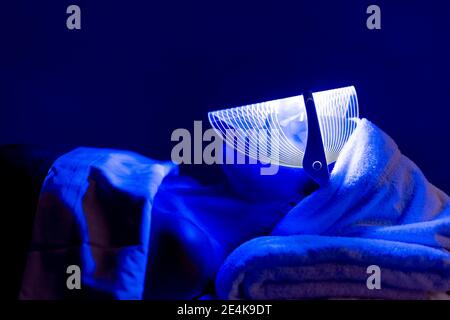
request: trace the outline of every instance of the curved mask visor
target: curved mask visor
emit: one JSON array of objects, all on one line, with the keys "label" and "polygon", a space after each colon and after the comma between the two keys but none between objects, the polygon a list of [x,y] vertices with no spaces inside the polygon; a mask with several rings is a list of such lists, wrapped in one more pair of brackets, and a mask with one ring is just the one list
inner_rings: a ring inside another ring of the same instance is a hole
[{"label": "curved mask visor", "polygon": [[[355,87],[351,86],[342,88],[313,93],[309,97],[313,99],[312,107],[307,109],[303,95],[210,112],[208,115],[211,125],[228,145],[249,157],[262,162],[291,167],[304,167],[304,161],[308,143],[318,144],[323,154],[327,165],[334,163],[346,142],[356,127],[359,116],[358,104]],[[313,133],[317,130],[316,136],[313,140]],[[311,154],[313,160],[315,154]],[[321,162],[312,161],[316,164]]]}]

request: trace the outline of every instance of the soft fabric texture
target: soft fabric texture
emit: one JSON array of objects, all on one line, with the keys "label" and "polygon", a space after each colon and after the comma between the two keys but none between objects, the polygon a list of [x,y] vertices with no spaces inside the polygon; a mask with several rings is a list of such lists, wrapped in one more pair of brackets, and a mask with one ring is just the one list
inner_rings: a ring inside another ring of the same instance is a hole
[{"label": "soft fabric texture", "polygon": [[[282,218],[291,207],[290,201],[297,201],[303,197],[297,190],[307,181],[301,170],[290,171],[282,167],[278,176],[259,177],[259,167],[229,167],[216,183],[206,186],[190,176],[181,175],[177,167],[169,163],[155,161],[131,152],[116,150],[88,148],[79,148],[60,157],[51,168],[43,185],[34,225],[33,239],[28,257],[20,298],[25,299],[58,299],[67,297],[84,298],[149,299],[191,299],[199,297],[211,288],[216,273],[226,256],[240,244],[253,238],[270,232],[275,224]],[[66,280],[69,276],[66,272],[67,267],[72,264],[80,266],[82,273],[81,290],[66,290]]]},{"label": "soft fabric texture", "polygon": [[[370,122],[363,119],[344,147],[334,167],[329,183],[302,200],[274,226],[271,236],[255,239],[242,245],[231,254],[221,268],[216,280],[216,288],[219,298],[230,299],[269,299],[324,298],[427,298],[429,293],[450,291],[450,202],[448,196],[428,182],[418,167],[401,153],[392,139]],[[381,267],[381,290],[368,290],[366,283],[367,275],[366,270],[371,264]]]},{"label": "soft fabric texture", "polygon": [[[57,159],[50,170],[42,187],[35,219],[32,242],[27,261],[20,295],[20,299],[59,299],[69,297],[84,297],[128,299],[142,299],[149,244],[151,213],[154,197],[164,177],[176,167],[171,163],[154,161],[131,152],[103,149],[78,148]],[[82,290],[68,290],[66,283],[71,273],[66,270],[71,265],[77,265],[81,268]]]},{"label": "soft fabric texture", "polygon": [[[51,168],[42,187],[21,294],[21,299],[98,298],[137,299],[194,299],[211,292],[213,280],[219,298],[325,298],[330,297],[423,298],[429,292],[442,292],[450,289],[449,262],[449,201],[446,195],[428,183],[418,168],[400,153],[392,140],[368,121],[362,120],[346,145],[334,168],[329,185],[316,190],[301,169],[281,168],[275,176],[260,176],[260,165],[224,165],[224,175],[216,182],[206,185],[191,177],[182,175],[173,163],[156,161],[131,152],[105,149],[79,148],[60,157]],[[382,291],[368,291],[366,287],[366,268],[371,263],[382,268]],[[80,265],[82,290],[68,290],[66,285],[68,265]]]},{"label": "soft fabric texture", "polygon": [[257,167],[227,167],[226,178],[221,177],[220,182],[209,185],[203,184],[189,176],[174,174],[168,175],[164,180],[155,197],[152,213],[151,243],[144,298],[149,299],[185,299],[196,298],[204,294],[206,289],[211,287],[216,273],[228,254],[242,243],[255,237],[270,233],[273,227],[291,208],[290,202],[301,199],[302,195],[297,192],[305,180],[304,174],[298,171],[294,179],[290,179],[288,183],[283,179],[293,172],[281,170],[279,176],[260,176]]}]

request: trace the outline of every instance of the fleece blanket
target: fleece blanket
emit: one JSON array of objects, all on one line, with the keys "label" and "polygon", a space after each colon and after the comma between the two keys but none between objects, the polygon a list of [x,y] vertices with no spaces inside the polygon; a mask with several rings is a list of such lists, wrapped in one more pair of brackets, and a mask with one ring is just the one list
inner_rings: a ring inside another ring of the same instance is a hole
[{"label": "fleece blanket", "polygon": [[[450,201],[446,194],[428,182],[418,167],[400,152],[393,140],[369,121],[362,119],[344,147],[333,169],[329,183],[297,203],[274,227],[270,236],[257,238],[243,244],[230,255],[220,269],[216,281],[216,289],[219,297],[225,299],[288,299],[311,298],[384,298],[388,299],[429,298],[431,293],[450,291]],[[374,288],[366,283],[372,271],[371,266],[379,268],[380,288]]]},{"label": "fleece blanket", "polygon": [[[144,289],[144,280],[147,266],[152,207],[155,195],[164,177],[177,169],[172,163],[155,161],[132,152],[106,149],[78,148],[57,159],[49,171],[42,187],[35,219],[32,240],[24,273],[20,295],[20,299],[57,299],[70,298],[141,299]],[[78,284],[76,278],[70,279],[77,271],[81,278]],[[78,287],[70,289],[67,282]]]},{"label": "fleece blanket", "polygon": [[[301,169],[281,168],[275,176],[260,176],[260,167],[252,165],[223,166],[223,173],[214,184],[206,185],[191,177],[180,174],[179,169],[171,163],[152,160],[132,152],[106,149],[79,148],[62,156],[53,164],[42,187],[20,297],[26,299],[95,298],[136,299],[192,299],[208,293],[215,278],[217,296],[224,299],[257,298],[278,298],[375,297],[379,298],[424,297],[430,292],[443,292],[449,290],[449,198],[429,183],[418,168],[400,153],[392,140],[367,120],[361,120],[335,165],[329,184],[317,190]],[[381,290],[367,290],[366,281],[368,264],[380,266],[381,272]],[[81,290],[69,290],[67,284],[74,270],[71,266],[81,267]]]},{"label": "fleece blanket", "polygon": [[[279,175],[260,177],[258,167],[230,168],[213,183],[206,186],[189,175],[181,175],[179,168],[168,162],[155,161],[135,153],[121,150],[102,149],[81,147],[63,155],[54,162],[42,186],[20,296],[23,299],[100,298],[127,299],[192,299],[201,296],[210,288],[218,269],[227,255],[240,244],[253,238],[269,233],[273,227],[288,211],[290,201],[297,201],[304,196],[298,192],[308,181],[301,169],[280,168]],[[70,266],[78,266],[81,274],[80,289],[68,289],[67,282],[71,275]]]}]

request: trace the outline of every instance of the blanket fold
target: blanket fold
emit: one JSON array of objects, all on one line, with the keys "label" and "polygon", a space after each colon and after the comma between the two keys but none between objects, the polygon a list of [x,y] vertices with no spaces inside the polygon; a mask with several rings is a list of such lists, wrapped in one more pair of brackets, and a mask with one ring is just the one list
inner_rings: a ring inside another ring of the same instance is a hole
[{"label": "blanket fold", "polygon": [[[369,121],[362,119],[348,141],[335,164],[329,183],[302,200],[279,221],[269,237],[255,239],[242,245],[229,256],[219,271],[216,281],[216,288],[220,298],[288,299],[305,298],[426,298],[430,292],[450,291],[450,201],[446,194],[428,182],[418,167],[400,152],[393,140]],[[369,290],[366,284],[366,268],[371,265],[380,266],[382,290]]]},{"label": "blanket fold", "polygon": [[[44,182],[39,199],[39,205],[35,220],[31,246],[29,251],[20,294],[20,299],[35,299],[90,298],[141,299],[143,294],[150,236],[151,212],[155,195],[164,177],[177,168],[172,163],[155,161],[132,152],[107,149],[78,148],[62,156],[55,161]],[[67,280],[71,274],[68,270],[69,266],[76,266],[80,268],[82,290],[70,290],[67,285]]]},{"label": "blanket fold", "polygon": [[[218,269],[215,281],[217,296],[224,299],[378,298],[428,298],[430,294],[450,291],[450,201],[448,196],[428,182],[419,168],[399,151],[393,140],[367,120],[361,120],[339,156],[328,184],[315,191],[301,169],[281,168],[276,176],[259,176],[257,168],[225,166],[226,181],[205,187],[190,177],[181,176],[173,163],[152,160],[132,152],[106,149],[79,148],[60,157],[52,166],[43,185],[20,295],[22,299],[96,298],[143,299],[160,295],[161,288],[168,292],[184,289],[193,297],[205,293],[208,287],[198,279],[208,284]],[[80,266],[83,290],[68,290],[66,281],[69,275],[66,271],[70,265]],[[381,289],[370,289],[367,284],[369,266],[377,266],[380,270]],[[169,246],[152,243],[152,237],[158,229],[162,236],[153,239],[168,239]],[[166,265],[175,260],[177,265]]]}]

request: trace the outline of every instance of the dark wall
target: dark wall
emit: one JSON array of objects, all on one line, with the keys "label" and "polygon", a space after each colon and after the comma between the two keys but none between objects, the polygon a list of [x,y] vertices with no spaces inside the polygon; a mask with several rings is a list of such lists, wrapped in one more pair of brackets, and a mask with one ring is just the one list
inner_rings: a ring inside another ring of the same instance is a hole
[{"label": "dark wall", "polygon": [[[306,84],[318,90],[354,84],[358,92],[361,114],[374,122],[394,138],[403,152],[415,161],[436,185],[450,193],[450,176],[448,153],[450,130],[449,116],[450,28],[450,6],[447,1],[294,1],[290,3],[278,1],[204,1],[134,1],[31,0],[0,2],[0,143],[62,143],[129,148],[160,158],[170,158],[172,130],[179,127],[191,128],[194,119],[205,119],[206,112],[210,110],[299,94]],[[66,9],[69,4],[78,4],[82,10],[82,30],[69,32],[66,27]],[[382,11],[382,31],[369,31],[366,27],[366,9],[369,4],[379,4]]]}]

